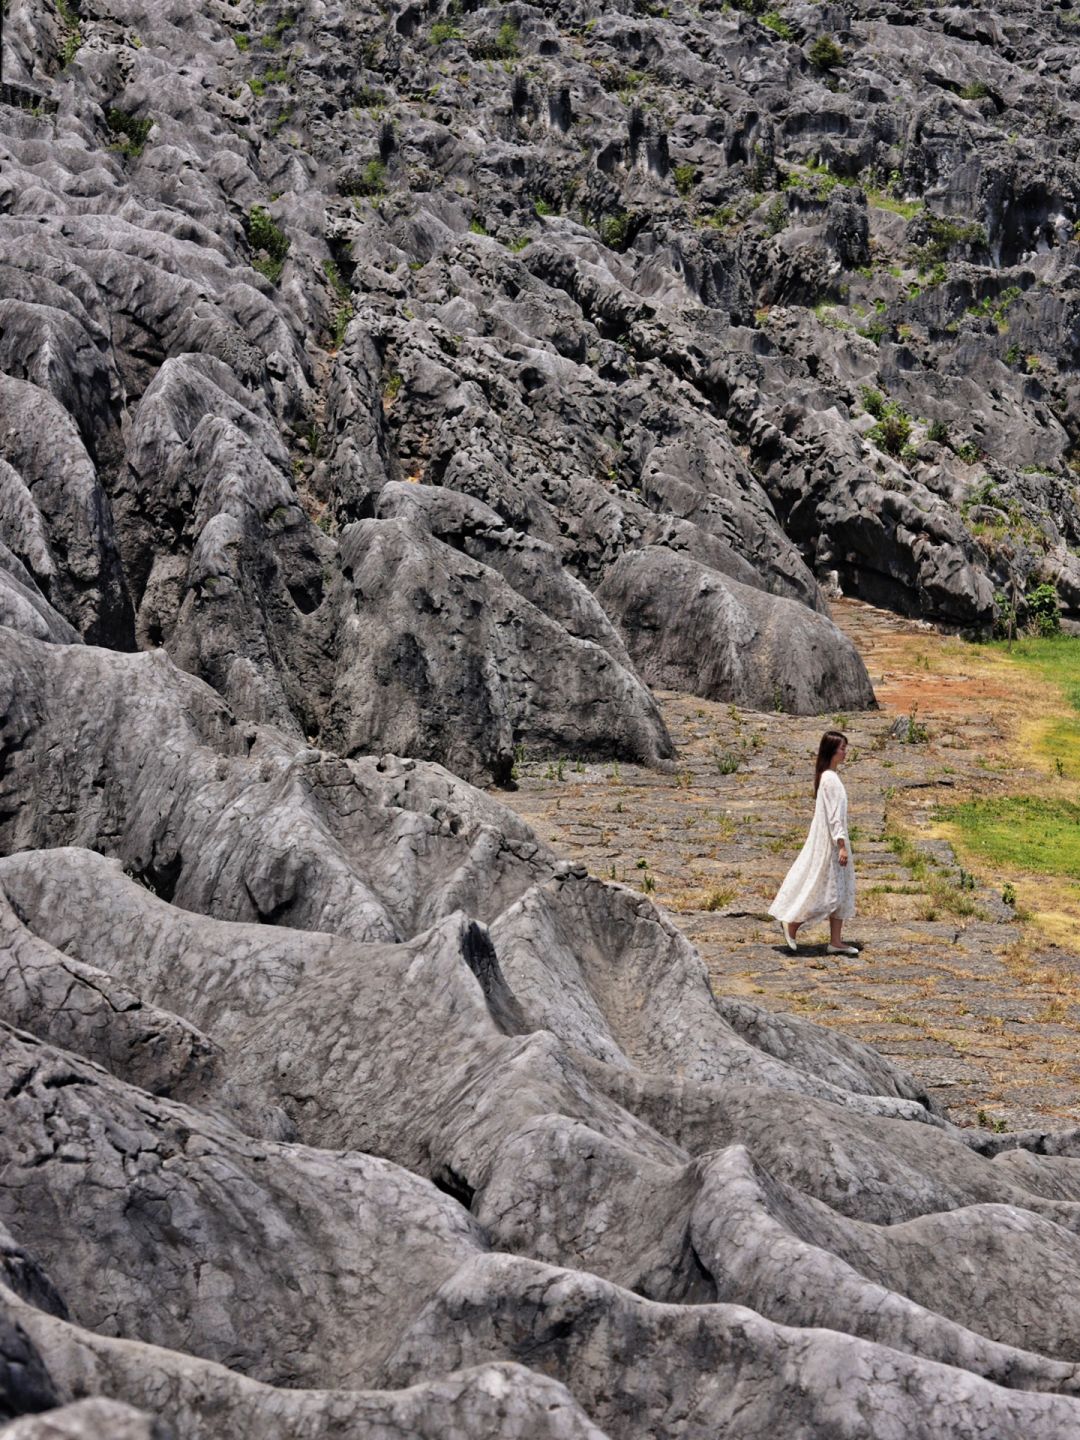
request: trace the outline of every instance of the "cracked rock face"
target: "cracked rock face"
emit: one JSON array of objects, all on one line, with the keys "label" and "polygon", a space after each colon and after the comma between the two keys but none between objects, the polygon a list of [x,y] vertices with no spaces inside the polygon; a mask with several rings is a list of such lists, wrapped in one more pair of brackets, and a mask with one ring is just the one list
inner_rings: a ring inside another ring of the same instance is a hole
[{"label": "cracked rock face", "polygon": [[17,1440],[319,1440],[339,1436],[521,1439],[1062,1440],[1080,1433],[1080,1136],[957,1131],[906,1074],[855,1041],[711,992],[699,956],[649,900],[562,862],[475,781],[510,783],[521,751],[666,763],[673,753],[650,683],[804,714],[873,704],[865,668],[829,618],[822,582],[964,627],[992,624],[997,592],[1052,580],[1066,613],[1080,614],[1077,499],[1075,78],[1080,62],[1069,16],[1004,1],[991,12],[878,4],[759,6],[374,7],[365,0],[187,6],[155,0],[9,3],[0,116],[0,1417]]}]

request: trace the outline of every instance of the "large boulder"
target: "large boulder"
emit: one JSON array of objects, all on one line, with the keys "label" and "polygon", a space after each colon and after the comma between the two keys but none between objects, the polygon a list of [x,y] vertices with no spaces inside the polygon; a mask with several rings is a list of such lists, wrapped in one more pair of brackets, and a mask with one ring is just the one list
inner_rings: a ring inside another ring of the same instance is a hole
[{"label": "large boulder", "polygon": [[625,555],[608,573],[597,596],[618,623],[637,666],[649,683],[755,708],[809,714],[875,705],[873,693],[865,667],[851,642],[828,619],[795,602],[747,586],[670,549],[653,546]]},{"label": "large boulder", "polygon": [[473,560],[403,519],[359,521],[343,533],[337,665],[326,738],[346,755],[383,750],[445,760],[449,767],[471,779],[489,775],[503,783],[510,781],[516,746],[525,745],[541,753],[612,757],[625,754],[650,764],[671,756],[672,747],[655,702],[636,675],[595,642],[575,638],[512,588],[495,569]]}]

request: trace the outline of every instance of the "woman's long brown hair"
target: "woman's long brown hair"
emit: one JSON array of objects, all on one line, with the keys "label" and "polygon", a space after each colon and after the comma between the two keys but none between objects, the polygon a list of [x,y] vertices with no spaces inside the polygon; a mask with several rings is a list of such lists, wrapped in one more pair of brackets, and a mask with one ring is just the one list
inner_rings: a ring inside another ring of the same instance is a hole
[{"label": "woman's long brown hair", "polygon": [[847,742],[847,736],[841,732],[834,730],[829,730],[824,733],[819,744],[815,767],[814,791],[816,796],[818,791],[822,774],[831,767],[831,762],[840,746]]}]

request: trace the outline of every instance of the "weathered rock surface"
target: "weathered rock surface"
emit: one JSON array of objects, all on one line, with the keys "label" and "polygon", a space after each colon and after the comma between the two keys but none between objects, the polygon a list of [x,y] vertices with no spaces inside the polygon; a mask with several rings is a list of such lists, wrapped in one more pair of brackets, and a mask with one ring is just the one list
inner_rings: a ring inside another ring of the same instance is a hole
[{"label": "weathered rock surface", "polygon": [[1080,1431],[1080,1136],[956,1131],[908,1077],[864,1046],[711,993],[698,955],[648,900],[563,863],[470,779],[510,781],[517,749],[664,762],[672,750],[646,681],[810,713],[873,703],[864,668],[828,618],[819,579],[963,626],[992,624],[998,594],[1048,579],[1080,614],[1080,512],[1069,465],[1077,442],[1075,44],[1065,13],[792,4],[781,13],[654,6],[379,10],[366,1],[178,7],[158,0],[8,5],[0,146],[0,1418],[26,1437],[270,1440],[340,1436],[601,1440],[601,1436],[1064,1440]]},{"label": "weathered rock surface", "polygon": [[625,556],[610,569],[597,595],[621,627],[641,674],[651,683],[713,698],[727,698],[744,707],[813,714],[851,700],[864,707],[874,705],[873,693],[857,651],[829,620],[789,599],[767,595],[672,550],[653,545]]},{"label": "weathered rock surface", "polygon": [[[982,1154],[934,1112],[903,1073],[851,1041],[713,997],[696,954],[648,900],[560,865],[505,810],[429,764],[336,759],[236,723],[222,700],[160,656],[129,656],[2,633],[5,843],[0,991],[9,1020],[0,1035],[4,1114],[0,1219],[13,1236],[3,1253],[11,1354],[25,1376],[15,1414],[97,1395],[133,1408],[125,1426],[166,1425],[175,1436],[325,1434],[333,1424],[432,1431],[446,1406],[462,1434],[628,1435],[778,1434],[1067,1436],[1080,1418],[1077,1292],[1080,1252],[1080,1146],[1076,1135],[1015,1137],[1015,1151]],[[57,739],[83,685],[99,698],[76,749]],[[311,864],[279,847],[306,834]]]},{"label": "weathered rock surface", "polygon": [[654,701],[631,668],[594,642],[578,639],[519,596],[496,570],[469,558],[403,519],[363,520],[346,528],[341,537],[342,607],[337,671],[325,734],[331,746],[345,755],[368,752],[379,745],[422,758],[441,758],[457,773],[474,779],[487,773],[503,784],[511,778],[515,747],[527,739],[540,752],[632,757],[649,763],[670,757],[673,749]]}]

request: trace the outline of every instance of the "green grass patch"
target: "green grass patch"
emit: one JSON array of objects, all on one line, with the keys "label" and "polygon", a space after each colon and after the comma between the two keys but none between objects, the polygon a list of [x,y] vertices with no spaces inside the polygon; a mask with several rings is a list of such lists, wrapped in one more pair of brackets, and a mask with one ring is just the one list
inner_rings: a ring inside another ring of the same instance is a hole
[{"label": "green grass patch", "polygon": [[990,648],[1001,653],[1014,662],[1033,671],[1041,678],[1059,687],[1067,704],[1080,713],[1080,637],[1057,635],[1045,637],[1030,637],[1011,641],[991,641]]},{"label": "green grass patch", "polygon": [[1008,870],[1074,877],[1080,874],[1080,805],[1063,799],[1046,799],[1030,796],[976,799],[940,810],[938,818],[956,827],[964,845],[980,856]]},{"label": "green grass patch", "polygon": [[899,215],[906,219],[910,219],[922,211],[924,207],[924,202],[920,200],[905,200],[899,199],[883,190],[870,188],[866,192],[867,200],[870,205]]},{"label": "green grass patch", "polygon": [[1040,752],[1048,759],[1052,772],[1060,778],[1075,780],[1080,779],[1080,719],[1062,718],[1046,726],[1037,741]]}]

